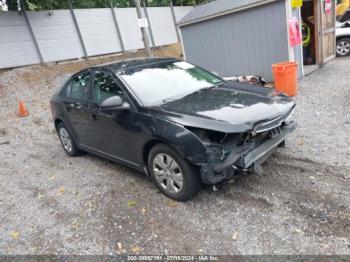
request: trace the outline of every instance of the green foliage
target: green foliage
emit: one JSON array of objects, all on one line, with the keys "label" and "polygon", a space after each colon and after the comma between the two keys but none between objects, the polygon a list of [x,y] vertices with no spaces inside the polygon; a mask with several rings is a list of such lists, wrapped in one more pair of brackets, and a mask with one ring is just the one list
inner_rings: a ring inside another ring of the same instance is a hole
[{"label": "green foliage", "polygon": [[[21,0],[25,6],[26,10],[42,10],[65,9],[69,9],[69,0]],[[200,4],[208,1],[206,0],[144,0],[147,6],[169,6],[170,1],[172,2],[174,6],[185,6],[189,5]],[[73,8],[103,8],[110,7],[110,0],[71,0],[72,2]],[[111,0],[114,7],[131,7],[135,6],[134,0]],[[7,0],[9,10],[17,10],[17,0]],[[140,0],[142,4],[143,0]]]}]

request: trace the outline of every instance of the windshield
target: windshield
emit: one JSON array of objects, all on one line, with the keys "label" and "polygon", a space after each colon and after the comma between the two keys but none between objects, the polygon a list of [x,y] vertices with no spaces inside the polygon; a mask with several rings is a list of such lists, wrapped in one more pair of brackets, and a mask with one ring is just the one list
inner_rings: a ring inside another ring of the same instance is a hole
[{"label": "windshield", "polygon": [[132,90],[145,106],[156,106],[174,100],[179,99],[194,92],[221,84],[223,80],[213,74],[193,65],[183,61],[159,63],[142,67],[138,67],[124,70],[121,74],[121,77],[125,80]]}]

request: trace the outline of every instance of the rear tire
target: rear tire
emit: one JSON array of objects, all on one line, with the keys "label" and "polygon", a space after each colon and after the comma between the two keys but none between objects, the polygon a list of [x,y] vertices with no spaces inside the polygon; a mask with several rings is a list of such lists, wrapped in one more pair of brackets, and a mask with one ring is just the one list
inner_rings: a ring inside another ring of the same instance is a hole
[{"label": "rear tire", "polygon": [[148,157],[148,166],[149,172],[154,182],[161,192],[168,197],[177,201],[185,201],[190,199],[198,193],[201,187],[201,181],[197,169],[180,156],[176,151],[164,144],[156,144],[151,150]]},{"label": "rear tire", "polygon": [[63,148],[66,154],[72,157],[77,156],[79,156],[83,154],[83,151],[82,151],[77,147],[75,142],[70,132],[63,122],[60,122],[57,126],[57,130],[60,141]]},{"label": "rear tire", "polygon": [[337,56],[341,57],[348,56],[350,53],[350,39],[348,38],[344,38],[337,40],[336,46],[336,50]]}]

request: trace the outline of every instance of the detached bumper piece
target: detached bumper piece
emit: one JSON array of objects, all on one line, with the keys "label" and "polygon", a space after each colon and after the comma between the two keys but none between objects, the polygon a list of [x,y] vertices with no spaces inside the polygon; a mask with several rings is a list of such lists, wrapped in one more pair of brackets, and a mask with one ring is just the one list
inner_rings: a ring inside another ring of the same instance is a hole
[{"label": "detached bumper piece", "polygon": [[238,151],[232,151],[223,162],[213,165],[213,168],[216,173],[221,173],[227,169],[231,169],[246,170],[253,168],[256,173],[261,174],[262,172],[261,164],[271,155],[286,138],[288,134],[295,130],[297,125],[295,121],[291,121],[282,128],[279,128],[270,130],[271,134],[271,138],[267,140],[261,144],[257,146],[253,145],[247,146]]}]

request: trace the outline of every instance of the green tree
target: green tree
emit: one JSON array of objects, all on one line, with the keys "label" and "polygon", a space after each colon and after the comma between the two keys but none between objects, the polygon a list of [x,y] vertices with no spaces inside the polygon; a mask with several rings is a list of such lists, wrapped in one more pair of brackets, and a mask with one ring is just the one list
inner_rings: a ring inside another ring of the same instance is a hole
[{"label": "green tree", "polygon": [[[69,0],[21,0],[27,10],[41,10],[64,9],[69,9]],[[203,3],[208,2],[208,0],[140,0],[141,2],[145,1],[144,3],[148,6],[169,6],[170,1],[172,2],[174,6],[179,6],[194,5],[194,3],[199,4]],[[110,6],[110,0],[71,0],[74,8],[105,8]],[[134,0],[111,0],[114,7],[134,7]],[[9,10],[17,10],[17,0],[7,0]]]}]

